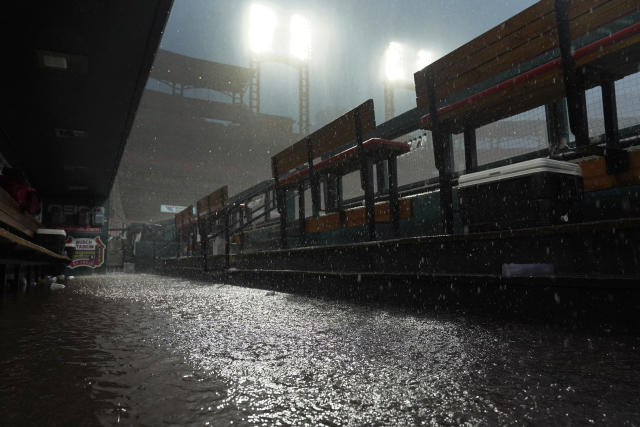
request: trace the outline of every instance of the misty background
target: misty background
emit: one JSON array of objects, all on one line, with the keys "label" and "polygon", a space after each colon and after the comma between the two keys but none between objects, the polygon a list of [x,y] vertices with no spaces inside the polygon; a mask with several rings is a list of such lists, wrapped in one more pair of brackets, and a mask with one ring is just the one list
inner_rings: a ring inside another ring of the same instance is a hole
[{"label": "misty background", "polygon": [[[432,61],[440,58],[535,3],[534,0],[485,1],[475,0],[394,0],[386,1],[356,0],[263,1],[253,0],[175,0],[156,58],[171,52],[211,63],[193,65],[202,69],[190,70],[216,76],[221,63],[242,68],[247,72],[250,63],[248,11],[253,3],[271,7],[277,20],[272,50],[287,57],[289,48],[289,20],[294,13],[307,17],[311,27],[311,56],[309,60],[310,112],[310,130],[314,131],[370,98],[374,99],[377,125],[385,121],[383,55],[391,41],[404,45],[408,65],[419,49],[432,52]],[[117,222],[172,220],[173,214],[159,212],[162,204],[187,206],[226,184],[231,196],[271,177],[270,157],[303,137],[298,128],[298,69],[281,63],[260,61],[260,111],[255,115],[249,108],[249,89],[244,90],[242,105],[232,105],[231,95],[204,88],[194,88],[176,91],[166,83],[149,77],[125,150],[112,195],[112,217]],[[546,148],[547,140],[544,107],[538,108],[482,127],[477,130],[479,165]],[[401,138],[412,145],[411,152],[399,158],[399,185],[405,185],[437,177],[429,134],[417,131]],[[620,128],[637,124],[640,113],[640,77],[635,74],[616,82]],[[596,87],[586,93],[591,136],[604,133],[600,88]],[[415,91],[411,87],[416,68],[406,71],[408,87],[394,89],[395,115],[416,108]],[[357,172],[344,177],[345,198],[361,196]],[[455,170],[464,168],[463,135],[453,135]]]},{"label": "misty background", "polygon": [[[384,116],[382,56],[389,42],[396,41],[416,49],[424,49],[433,53],[435,60],[533,4],[533,0],[494,1],[490,0],[282,0],[256,2],[275,9],[278,23],[286,28],[290,15],[297,13],[308,18],[311,24],[310,97],[310,115],[312,131],[369,98],[375,100],[377,122],[382,124]],[[161,44],[161,48],[194,57],[233,65],[248,66],[250,57],[247,40],[247,11],[254,0],[175,0]],[[287,116],[298,120],[298,84],[297,71],[285,65],[267,62],[261,69],[261,112]],[[408,90],[397,90],[395,100],[396,114],[415,108],[415,94]],[[286,52],[289,40],[286,36],[274,41]]]}]

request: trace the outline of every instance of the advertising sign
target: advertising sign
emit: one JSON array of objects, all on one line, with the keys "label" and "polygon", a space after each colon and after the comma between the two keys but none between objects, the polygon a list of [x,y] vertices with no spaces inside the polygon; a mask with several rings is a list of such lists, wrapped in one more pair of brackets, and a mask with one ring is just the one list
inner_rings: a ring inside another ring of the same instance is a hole
[{"label": "advertising sign", "polygon": [[175,214],[180,212],[186,208],[185,206],[168,205],[162,204],[160,208],[160,212],[163,213],[171,213]]},{"label": "advertising sign", "polygon": [[68,268],[73,269],[79,267],[98,268],[104,264],[105,256],[105,245],[99,236],[93,237],[68,237],[66,243],[75,246],[75,252],[72,261],[68,266]]},{"label": "advertising sign", "polygon": [[65,274],[81,275],[98,273],[106,270],[106,259],[108,255],[106,249],[108,238],[109,221],[107,215],[109,211],[109,201],[82,197],[65,197],[48,199],[44,201],[42,216],[42,222],[47,228],[64,229],[67,234],[67,244],[75,248],[75,254],[72,258],[72,262],[67,267]]}]

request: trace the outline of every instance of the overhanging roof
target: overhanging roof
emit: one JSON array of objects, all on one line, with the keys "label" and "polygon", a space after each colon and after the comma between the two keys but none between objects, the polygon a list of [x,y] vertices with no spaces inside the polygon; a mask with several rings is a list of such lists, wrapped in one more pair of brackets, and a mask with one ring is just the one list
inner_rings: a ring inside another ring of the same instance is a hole
[{"label": "overhanging roof", "polygon": [[251,69],[191,57],[160,49],[157,54],[150,76],[158,80],[176,83],[195,88],[205,88],[222,92],[238,93],[243,92],[248,85],[253,73]]},{"label": "overhanging roof", "polygon": [[289,117],[260,113],[254,113],[245,105],[210,101],[197,98],[174,95],[152,90],[146,90],[141,101],[140,108],[160,112],[170,113],[174,118],[191,117],[206,118],[225,121],[247,125],[268,121],[284,128],[291,128],[295,121]]},{"label": "overhanging roof", "polygon": [[27,2],[12,2],[13,11],[0,14],[0,38],[5,41],[4,59],[10,59],[11,65],[5,64],[0,71],[4,87],[1,100],[2,112],[0,119],[0,151],[12,165],[22,168],[38,191],[45,197],[86,198],[105,199],[109,194],[132,123],[172,4],[172,0],[115,0],[105,1],[69,0],[62,2],[41,2],[36,7]]}]

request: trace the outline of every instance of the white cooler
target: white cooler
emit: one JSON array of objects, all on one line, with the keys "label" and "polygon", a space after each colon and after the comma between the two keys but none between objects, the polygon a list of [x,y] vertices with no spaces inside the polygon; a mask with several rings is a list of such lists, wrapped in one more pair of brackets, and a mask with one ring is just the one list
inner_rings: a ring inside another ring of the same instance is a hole
[{"label": "white cooler", "polygon": [[36,244],[46,248],[58,254],[63,254],[65,246],[66,238],[66,234],[65,230],[59,229],[48,229],[40,228],[36,230],[35,240]]},{"label": "white cooler", "polygon": [[575,221],[578,216],[577,205],[582,199],[583,189],[581,170],[578,164],[544,158],[539,158],[484,171],[472,173],[460,176],[458,182],[458,194],[461,218],[465,229],[471,232],[542,226]]}]

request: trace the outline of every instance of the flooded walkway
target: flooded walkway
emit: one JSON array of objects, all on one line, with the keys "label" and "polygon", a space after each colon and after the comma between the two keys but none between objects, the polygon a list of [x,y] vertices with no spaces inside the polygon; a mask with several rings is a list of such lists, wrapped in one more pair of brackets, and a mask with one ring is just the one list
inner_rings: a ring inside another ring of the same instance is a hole
[{"label": "flooded walkway", "polygon": [[640,338],[616,335],[615,331],[575,332],[539,326],[418,313],[394,308],[355,305],[246,288],[145,275],[114,275],[77,278],[63,290],[4,295],[0,307],[0,424],[107,425],[225,425],[324,424],[328,425],[493,424],[527,423],[544,424],[585,424],[636,425],[640,423]]}]

